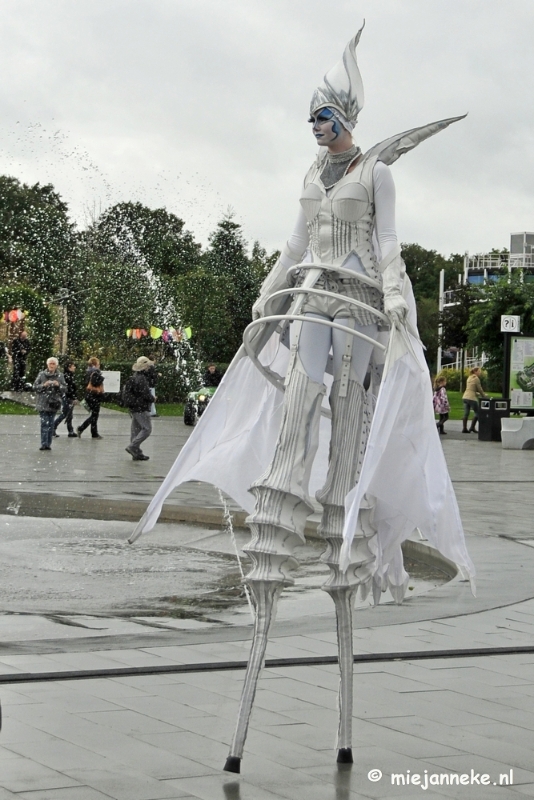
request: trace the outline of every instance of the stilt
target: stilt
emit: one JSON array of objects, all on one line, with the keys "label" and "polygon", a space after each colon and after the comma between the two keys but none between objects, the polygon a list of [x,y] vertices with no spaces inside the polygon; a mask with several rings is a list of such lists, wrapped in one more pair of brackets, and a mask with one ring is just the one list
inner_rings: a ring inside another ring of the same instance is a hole
[{"label": "stilt", "polygon": [[224,767],[225,771],[240,773],[240,765],[249,724],[250,716],[256,692],[258,680],[264,663],[269,631],[276,614],[276,604],[284,585],[282,581],[251,581],[247,581],[254,596],[256,611],[253,642],[243,686],[236,728],[229,754]]},{"label": "stilt", "polygon": [[339,669],[340,669],[338,747],[337,763],[352,763],[353,662],[352,612],[355,594],[360,585],[369,583],[372,573],[370,566],[374,560],[365,536],[355,537],[351,550],[350,568],[345,572],[341,571],[339,565],[344,523],[344,498],[357,479],[367,435],[365,396],[363,387],[347,375],[350,364],[350,351],[346,373],[333,383],[330,395],[330,402],[332,410],[332,428],[328,476],[324,488],[317,494],[317,498],[324,508],[319,532],[328,545],[320,560],[329,565],[330,575],[322,588],[333,598],[336,610]]},{"label": "stilt", "polygon": [[254,563],[246,579],[255,600],[255,620],[253,641],[243,687],[235,733],[224,770],[239,773],[251,713],[259,678],[264,662],[269,633],[276,614],[277,601],[284,587],[294,583],[293,572],[298,565],[293,553],[295,547],[305,542],[303,531],[307,517],[314,511],[308,495],[308,484],[311,465],[316,452],[321,401],[325,391],[324,386],[313,382],[297,365],[290,374],[286,389],[282,424],[273,460],[268,469],[250,488],[256,499],[255,511],[247,520],[253,537],[244,549]]}]

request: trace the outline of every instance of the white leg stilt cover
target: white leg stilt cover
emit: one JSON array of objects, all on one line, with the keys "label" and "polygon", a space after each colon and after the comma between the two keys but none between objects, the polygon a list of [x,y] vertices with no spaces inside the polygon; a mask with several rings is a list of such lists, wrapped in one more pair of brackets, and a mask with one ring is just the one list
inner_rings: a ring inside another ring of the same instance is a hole
[{"label": "white leg stilt cover", "polygon": [[356,482],[364,451],[369,422],[366,406],[366,395],[362,385],[347,376],[343,376],[332,385],[330,397],[332,412],[332,428],[328,474],[325,485],[316,497],[323,506],[323,512],[319,533],[326,540],[327,548],[321,559],[330,567],[330,575],[323,587],[332,597],[336,608],[338,651],[340,671],[338,748],[338,762],[352,762],[353,652],[352,625],[352,610],[355,593],[360,585],[369,586],[372,574],[373,555],[368,546],[368,539],[364,535],[354,538],[349,569],[345,572],[341,571],[339,565],[344,519],[344,498]]},{"label": "white leg stilt cover", "polygon": [[252,532],[252,539],[245,549],[254,564],[246,579],[255,599],[256,611],[253,642],[243,688],[236,729],[225,769],[232,772],[239,772],[251,712],[259,677],[264,661],[269,632],[276,613],[276,604],[284,586],[294,583],[292,572],[299,564],[292,554],[295,546],[304,542],[304,528],[308,515],[314,511],[308,495],[308,483],[314,456],[317,449],[321,401],[326,387],[312,381],[296,362],[287,382],[281,428],[273,459],[268,469],[251,488],[256,500],[255,512],[246,520]]}]

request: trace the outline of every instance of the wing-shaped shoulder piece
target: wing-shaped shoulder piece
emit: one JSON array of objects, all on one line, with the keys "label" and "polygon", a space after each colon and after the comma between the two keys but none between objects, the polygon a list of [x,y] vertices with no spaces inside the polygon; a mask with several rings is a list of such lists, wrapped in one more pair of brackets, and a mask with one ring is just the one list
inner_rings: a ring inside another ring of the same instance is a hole
[{"label": "wing-shaped shoulder piece", "polygon": [[445,129],[451,124],[465,118],[467,114],[460,116],[446,119],[435,122],[397,134],[379,143],[366,152],[364,156],[365,159],[375,157],[387,165],[391,165],[402,155],[410,151],[426,139]]}]

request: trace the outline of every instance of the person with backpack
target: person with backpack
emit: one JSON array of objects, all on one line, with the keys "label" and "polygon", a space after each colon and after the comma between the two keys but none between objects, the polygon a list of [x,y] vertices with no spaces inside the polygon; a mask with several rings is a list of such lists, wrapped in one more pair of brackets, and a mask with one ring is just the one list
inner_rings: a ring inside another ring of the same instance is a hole
[{"label": "person with backpack", "polygon": [[90,426],[92,439],[100,439],[104,438],[98,433],[98,419],[104,392],[104,378],[100,370],[100,363],[99,359],[95,357],[91,357],[88,361],[88,366],[85,377],[86,384],[85,395],[85,402],[90,412],[90,416],[75,430],[79,438],[85,429]]},{"label": "person with backpack", "polygon": [[152,431],[152,425],[150,411],[152,403],[156,398],[152,395],[147,375],[147,371],[154,366],[154,362],[144,356],[140,356],[132,367],[134,375],[127,380],[122,390],[122,404],[128,408],[132,419],[131,428],[130,444],[125,448],[134,461],[145,461],[150,459],[141,450],[141,445],[150,435]]}]

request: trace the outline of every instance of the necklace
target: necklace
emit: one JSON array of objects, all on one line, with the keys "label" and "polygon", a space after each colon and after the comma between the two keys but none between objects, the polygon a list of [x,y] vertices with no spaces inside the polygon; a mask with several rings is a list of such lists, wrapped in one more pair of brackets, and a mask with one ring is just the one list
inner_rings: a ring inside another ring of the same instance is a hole
[{"label": "necklace", "polygon": [[351,148],[341,153],[327,153],[326,159],[326,163],[321,173],[320,177],[325,189],[331,189],[339,180],[345,176],[350,165],[361,153],[361,149],[353,144]]}]

